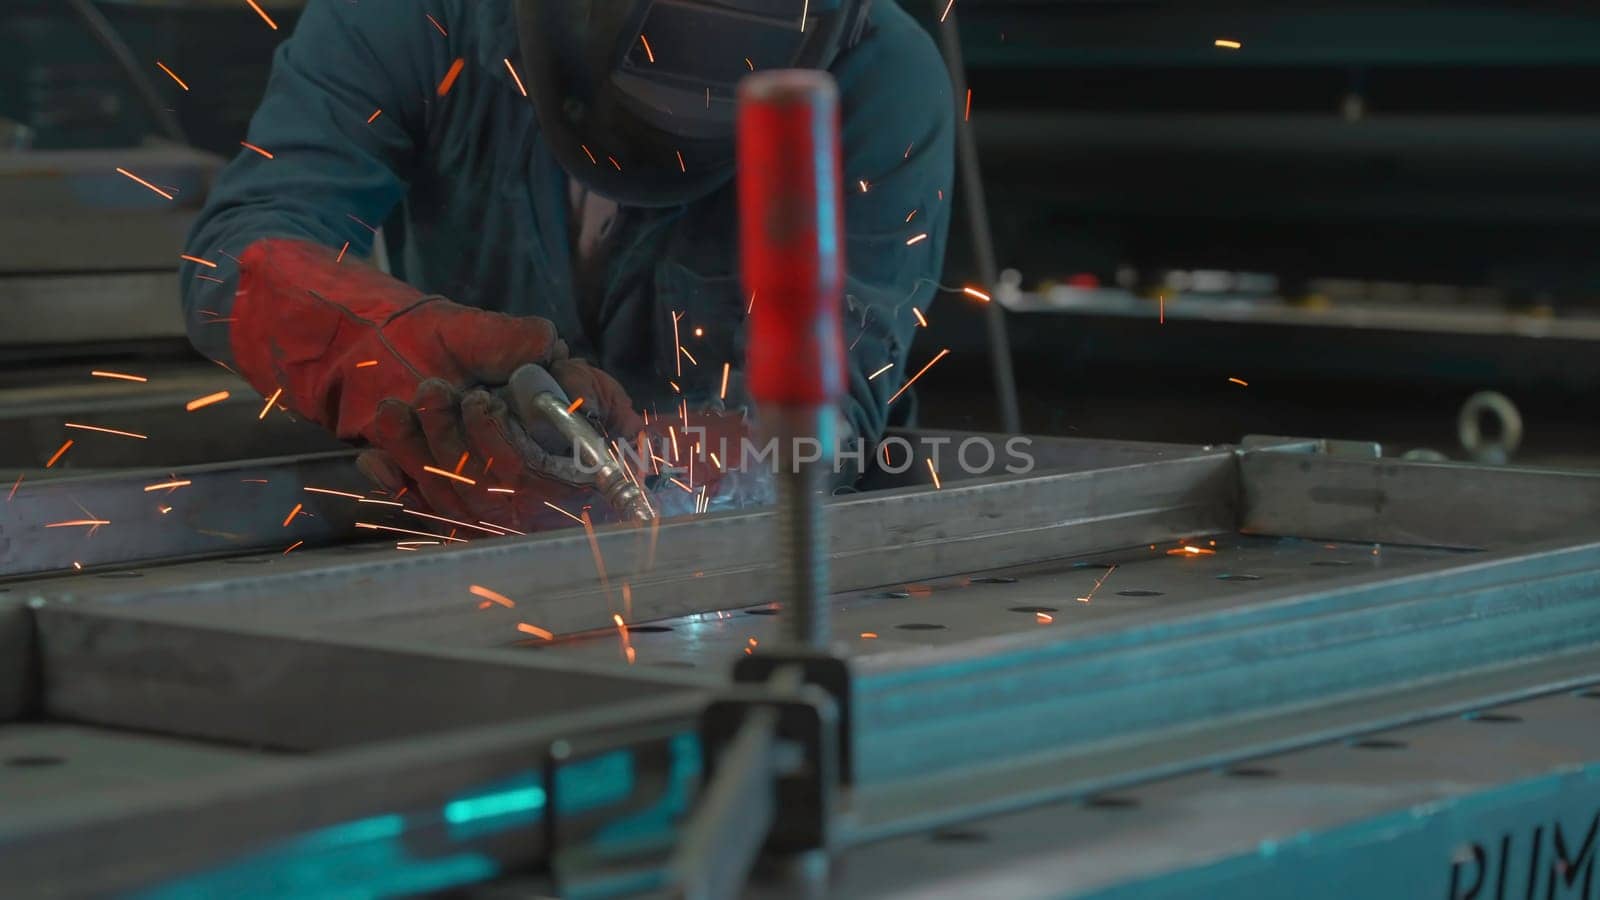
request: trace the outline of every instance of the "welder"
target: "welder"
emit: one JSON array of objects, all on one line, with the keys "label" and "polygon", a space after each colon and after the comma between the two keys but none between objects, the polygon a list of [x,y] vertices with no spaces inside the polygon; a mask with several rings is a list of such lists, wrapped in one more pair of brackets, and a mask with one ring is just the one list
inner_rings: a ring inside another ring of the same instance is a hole
[{"label": "welder", "polygon": [[[358,465],[390,493],[413,491],[439,515],[525,527],[559,524],[592,497],[588,486],[509,409],[502,386],[525,364],[543,365],[580,414],[611,440],[632,441],[646,424],[664,428],[690,414],[709,416],[742,405],[743,320],[756,302],[740,288],[733,150],[735,85],[758,68],[823,68],[838,80],[842,119],[849,396],[840,411],[845,445],[872,447],[889,423],[888,401],[904,381],[907,345],[936,287],[948,227],[955,110],[942,61],[923,30],[891,0],[310,0],[291,38],[282,44],[243,149],[220,176],[185,250],[220,266],[182,270],[188,331],[199,351],[232,368],[276,404],[367,448]],[[388,272],[367,262],[377,252]]]}]

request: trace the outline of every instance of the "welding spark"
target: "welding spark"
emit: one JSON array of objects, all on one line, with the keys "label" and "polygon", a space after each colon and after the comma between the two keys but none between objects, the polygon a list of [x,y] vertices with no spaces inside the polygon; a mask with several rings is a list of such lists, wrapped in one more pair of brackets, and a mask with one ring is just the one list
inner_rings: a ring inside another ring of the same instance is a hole
[{"label": "welding spark", "polygon": [[448,36],[448,33],[444,27],[430,14],[425,14],[425,16],[428,20],[439,32],[442,36]]},{"label": "welding spark", "polygon": [[928,233],[919,233],[906,241],[906,246],[912,246],[928,238]]},{"label": "welding spark", "polygon": [[894,364],[892,362],[885,364],[885,365],[868,376],[868,381],[872,380],[892,368]]},{"label": "welding spark", "polygon": [[206,395],[187,402],[185,406],[186,411],[194,411],[226,400],[231,396],[230,392],[225,390]]},{"label": "welding spark", "polygon": [[64,427],[88,431],[92,431],[144,440],[149,438],[147,435],[95,426],[73,423],[63,423]]},{"label": "welding spark", "polygon": [[544,505],[557,512],[567,517],[580,524],[583,524],[583,519],[553,504],[548,501],[544,501]]},{"label": "welding spark", "polygon": [[1214,41],[1214,46],[1219,48],[1236,50],[1242,48],[1242,43],[1236,40],[1224,39],[1218,39]]},{"label": "welding spark", "polygon": [[686,173],[686,167],[684,159],[680,151],[675,151],[676,156],[680,166],[680,171]]},{"label": "welding spark", "polygon": [[1100,588],[1105,581],[1118,566],[1113,563],[1094,584],[1086,596],[1076,598],[1081,602],[1086,603],[1090,603],[1094,595]]},{"label": "welding spark", "polygon": [[464,469],[469,459],[469,454],[467,451],[463,451],[453,471],[457,474],[460,474]]},{"label": "welding spark", "polygon": [[452,64],[438,86],[436,92],[439,97],[445,97],[451,89],[464,68],[465,63],[464,58],[456,58]]},{"label": "welding spark", "polygon": [[1165,316],[1164,307],[1165,309],[1164,295],[1158,295],[1158,324],[1164,324]]},{"label": "welding spark", "polygon": [[597,160],[593,153],[589,150],[585,144],[580,144],[580,146],[591,161],[591,164],[597,165]]},{"label": "welding spark", "polygon": [[719,399],[726,400],[729,379],[731,367],[731,363],[725,363],[723,369]]},{"label": "welding spark", "polygon": [[100,526],[110,524],[110,520],[97,519],[92,518],[88,519],[71,520],[53,523],[48,523],[43,526],[46,528],[75,527],[82,527],[86,526],[94,529]]},{"label": "welding spark", "polygon": [[366,360],[358,362],[355,366],[357,368],[365,368],[377,366],[380,361],[373,359],[371,360]]},{"label": "welding spark", "polygon": [[304,486],[303,491],[308,492],[342,497],[359,501],[364,499],[361,495],[355,493],[309,486]]},{"label": "welding spark", "polygon": [[241,141],[241,146],[251,150],[270,160],[274,158],[274,154],[258,146],[248,142]]},{"label": "welding spark", "polygon": [[303,506],[301,503],[296,503],[282,523],[282,527],[288,527],[295,517],[301,513]]},{"label": "welding spark", "polygon": [[219,268],[216,263],[199,257],[187,254],[180,254],[180,258],[188,261],[214,269]]},{"label": "welding spark", "polygon": [[364,529],[386,531],[461,543],[468,543],[464,539],[424,532],[365,522],[355,522],[355,527]]},{"label": "welding spark", "polygon": [[608,159],[615,168],[620,172],[622,169],[619,162],[612,156],[608,155]]},{"label": "welding spark", "polygon": [[943,23],[946,19],[954,5],[955,0],[949,0],[940,17],[939,21]]},{"label": "welding spark", "polygon": [[887,402],[891,404],[902,394],[917,380],[936,363],[950,352],[947,348],[939,350],[939,353],[905,383],[901,387]]},{"label": "welding spark", "polygon": [[266,416],[283,393],[283,389],[279,387],[267,400],[258,416],[258,420],[264,420]]},{"label": "welding spark", "polygon": [[1229,382],[1237,384],[1241,386],[1248,386],[1248,382],[1244,380],[1235,377],[1227,378]]},{"label": "welding spark", "polygon": [[272,30],[278,30],[278,25],[258,4],[255,0],[245,0],[249,5],[266,23]]},{"label": "welding spark", "polygon": [[1216,551],[1208,548],[1202,548],[1191,545],[1185,545],[1178,548],[1170,549],[1166,551],[1166,555],[1173,556],[1192,556],[1215,555]]},{"label": "welding spark", "polygon": [[1053,616],[1047,613],[1041,612],[1036,612],[1035,614],[1037,619],[1040,624],[1048,624],[1053,622]]},{"label": "welding spark", "polygon": [[152,492],[165,489],[175,489],[191,485],[193,480],[173,480],[171,481],[148,485],[143,488],[143,492]]},{"label": "welding spark", "polygon": [[504,536],[504,532],[499,532],[475,525],[452,519],[408,508],[402,511],[407,514],[442,522],[454,526],[476,530],[498,536]]},{"label": "welding spark", "polygon": [[621,615],[619,614],[613,614],[613,621],[618,629],[623,649],[629,663],[633,663],[635,656],[628,629]]},{"label": "welding spark", "polygon": [[698,363],[694,356],[685,348],[680,346],[679,350],[683,355],[689,359],[692,364],[698,366]]},{"label": "welding spark", "polygon": [[517,492],[512,488],[492,487],[485,489],[489,492],[507,494],[514,494]]},{"label": "welding spark", "polygon": [[173,195],[137,176],[125,169],[118,167],[116,171],[121,174],[138,183],[166,199],[170,200],[174,199]]},{"label": "welding spark", "polygon": [[527,623],[518,623],[517,627],[518,631],[532,635],[545,640],[553,640],[554,635],[549,631]]},{"label": "welding spark", "polygon": [[915,307],[912,307],[913,316],[917,321],[919,326],[924,328],[928,327],[928,322],[921,310]]},{"label": "welding spark", "polygon": [[964,121],[970,121],[970,115],[972,100],[972,89],[968,87],[966,94],[966,99],[964,117]]},{"label": "welding spark", "polygon": [[190,90],[189,86],[175,73],[161,61],[157,60],[156,65],[181,87],[186,93]]},{"label": "welding spark", "polygon": [[446,470],[431,466],[426,465],[422,468],[426,472],[470,485],[476,485],[476,481],[468,477],[457,474]]},{"label": "welding spark", "polygon": [[926,462],[932,476],[936,489],[936,490],[943,489],[933,460],[930,457]]},{"label": "welding spark", "polygon": [[750,71],[754,71],[755,69],[752,61],[748,57],[744,59]]},{"label": "welding spark", "polygon": [[652,48],[646,36],[642,32],[640,35],[640,39],[647,56],[648,61],[653,64],[655,63],[655,59]]},{"label": "welding spark", "polygon": [[502,535],[510,534],[521,535],[525,535],[526,533],[504,526],[499,525],[482,520],[479,520],[479,524],[491,528],[498,529]]},{"label": "welding spark", "polygon": [[[673,329],[675,347],[680,351],[682,350],[679,330],[679,324],[682,314],[674,310],[671,314]],[[681,364],[681,359],[675,357],[676,369],[676,375],[681,378],[682,377]]]},{"label": "welding spark", "polygon": [[983,302],[990,302],[992,298],[988,293],[971,286],[963,287],[963,293]]},{"label": "welding spark", "polygon": [[874,632],[861,632],[859,636],[863,639],[878,639],[878,634]]},{"label": "welding spark", "polygon": [[868,192],[868,183],[864,178],[858,181],[862,193]]},{"label": "welding spark", "polygon": [[505,65],[519,90],[522,96],[527,97],[528,95],[524,84],[510,59],[506,58],[504,61]]},{"label": "welding spark", "polygon": [[909,223],[913,219],[917,212],[917,210],[913,208],[908,214],[905,220],[906,223]]},{"label": "welding spark", "polygon": [[148,382],[148,378],[143,376],[100,370],[93,370],[90,374],[94,377],[98,377],[122,380],[143,383]]},{"label": "welding spark", "polygon": [[350,245],[350,241],[345,241],[341,249],[336,257],[336,263],[342,263],[342,260],[348,251]]},{"label": "welding spark", "polygon": [[304,544],[304,540],[299,540],[292,544],[283,551],[281,555],[287,555],[294,550]]},{"label": "welding spark", "polygon": [[469,593],[508,608],[512,608],[516,606],[515,602],[499,592],[483,586],[475,584],[469,586]]},{"label": "welding spark", "polygon": [[369,125],[382,115],[382,108],[377,108],[366,121]]},{"label": "welding spark", "polygon": [[753,310],[753,305],[755,301],[757,292],[753,291],[749,302],[747,305],[747,317]]}]

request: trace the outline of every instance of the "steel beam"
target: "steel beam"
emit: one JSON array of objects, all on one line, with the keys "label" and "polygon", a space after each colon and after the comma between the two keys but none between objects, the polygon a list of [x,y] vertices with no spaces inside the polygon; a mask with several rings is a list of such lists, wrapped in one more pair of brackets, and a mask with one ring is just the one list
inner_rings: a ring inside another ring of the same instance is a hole
[{"label": "steel beam", "polygon": [[33,623],[25,604],[19,599],[0,594],[0,724],[20,718],[35,706],[37,686],[36,681],[37,660],[35,655]]},{"label": "steel beam", "polygon": [[[199,563],[134,582],[87,579],[28,585],[29,593],[133,609],[163,609],[198,622],[425,641],[432,645],[496,646],[516,639],[519,620],[559,634],[611,627],[614,613],[632,622],[762,603],[771,598],[770,512],[727,513],[664,524],[657,529],[616,527],[596,531],[593,541],[579,531],[519,540],[505,539],[274,573],[303,563],[274,559],[247,571],[225,561]],[[952,483],[939,490],[915,488],[842,497],[829,505],[833,590],[845,591],[992,566],[1019,564],[1233,528],[1237,486],[1232,452],[1216,451],[1105,469]],[[515,600],[516,610],[478,610],[468,587],[485,585]],[[597,561],[603,561],[606,578],[597,578]]]}]

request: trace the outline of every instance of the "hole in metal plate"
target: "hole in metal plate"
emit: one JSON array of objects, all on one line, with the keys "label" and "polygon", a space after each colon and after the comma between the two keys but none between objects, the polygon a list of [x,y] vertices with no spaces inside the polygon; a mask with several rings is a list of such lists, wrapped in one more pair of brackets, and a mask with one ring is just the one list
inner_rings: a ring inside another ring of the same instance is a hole
[{"label": "hole in metal plate", "polygon": [[1261,576],[1239,573],[1227,573],[1216,576],[1217,580],[1230,581],[1250,581],[1261,580]]},{"label": "hole in metal plate", "polygon": [[103,579],[130,579],[143,577],[143,572],[133,570],[121,571],[100,573],[95,576]]},{"label": "hole in metal plate", "polygon": [[1349,745],[1355,749],[1378,750],[1398,750],[1407,748],[1408,744],[1403,741],[1385,738],[1368,738],[1354,741]]},{"label": "hole in metal plate", "polygon": [[1043,606],[1017,606],[1008,608],[1014,612],[1030,614],[1045,613],[1053,613],[1058,611],[1058,608]]},{"label": "hole in metal plate", "polygon": [[931,841],[946,843],[980,843],[989,841],[988,833],[977,829],[950,828],[935,830],[930,837]]},{"label": "hole in metal plate", "polygon": [[669,632],[673,631],[672,626],[647,624],[648,625],[632,625],[628,626],[629,633],[656,633]]},{"label": "hole in metal plate", "polygon": [[4,765],[12,767],[42,767],[59,765],[65,763],[65,758],[59,756],[40,754],[36,755],[22,755],[5,758]]},{"label": "hole in metal plate", "polygon": [[1124,590],[1115,592],[1120,596],[1137,597],[1163,596],[1165,592],[1150,590],[1135,589],[1131,590]]},{"label": "hole in metal plate", "polygon": [[744,614],[750,615],[765,616],[775,615],[779,614],[779,610],[772,608],[759,608],[743,610]]},{"label": "hole in metal plate", "polygon": [[1017,583],[1018,579],[1014,577],[1004,576],[984,576],[986,577],[973,578],[971,583],[976,584],[1012,584]]},{"label": "hole in metal plate", "polygon": [[1512,714],[1489,712],[1469,713],[1464,717],[1470,721],[1497,724],[1508,724],[1519,723],[1523,721],[1521,717]]},{"label": "hole in metal plate", "polygon": [[1138,800],[1132,797],[1117,795],[1096,795],[1085,799],[1084,804],[1090,808],[1107,809],[1125,809],[1137,807],[1139,804]]},{"label": "hole in metal plate", "polygon": [[896,628],[904,630],[944,630],[947,626],[939,624],[914,622],[895,625]]},{"label": "hole in metal plate", "polygon": [[1278,773],[1276,770],[1262,766],[1237,766],[1225,769],[1223,774],[1229,777],[1250,778],[1265,778],[1276,777]]}]

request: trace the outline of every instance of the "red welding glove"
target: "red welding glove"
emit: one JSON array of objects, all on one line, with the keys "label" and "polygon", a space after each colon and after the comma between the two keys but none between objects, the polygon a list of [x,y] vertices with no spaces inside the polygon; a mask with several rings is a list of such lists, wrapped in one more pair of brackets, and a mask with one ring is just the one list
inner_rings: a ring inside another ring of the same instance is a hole
[{"label": "red welding glove", "polygon": [[[591,413],[622,426],[630,425],[631,403],[615,382],[584,365],[566,360],[567,349],[548,320],[476,310],[417,290],[360,262],[337,260],[334,252],[313,243],[290,239],[262,239],[242,254],[231,341],[238,370],[265,397],[281,393],[284,405],[347,440],[362,441],[389,453],[386,458],[368,457],[363,467],[383,484],[393,485],[396,470],[415,484],[423,497],[440,514],[472,520],[510,513],[510,506],[485,488],[426,472],[425,466],[456,473],[463,453],[494,444],[498,433],[509,433],[514,424],[490,421],[505,411],[487,404],[468,418],[460,391],[503,384],[518,367],[531,362],[570,372],[573,395],[593,395]],[[544,483],[531,481],[512,488],[531,497],[544,491],[567,503],[578,491],[557,478]],[[520,460],[502,459],[502,471],[530,477]],[[474,464],[480,472],[490,459],[482,454]]]}]

